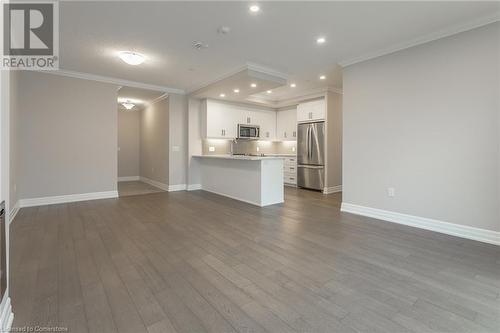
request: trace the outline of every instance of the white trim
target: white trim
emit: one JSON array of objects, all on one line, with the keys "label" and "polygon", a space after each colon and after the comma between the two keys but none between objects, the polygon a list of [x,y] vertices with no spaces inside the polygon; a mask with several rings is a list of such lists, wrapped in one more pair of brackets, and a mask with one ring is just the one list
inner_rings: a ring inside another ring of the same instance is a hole
[{"label": "white trim", "polygon": [[456,224],[427,218],[394,212],[342,202],[341,211],[373,218],[386,221],[424,229],[464,238],[497,245],[500,245],[500,232]]},{"label": "white trim", "polygon": [[187,187],[187,191],[201,190],[202,188],[201,184],[189,184]]},{"label": "white trim", "polygon": [[339,88],[333,87],[322,87],[320,88],[316,88],[301,92],[297,95],[295,97],[291,97],[284,99],[274,101],[274,105],[272,107],[277,109],[281,109],[287,107],[293,106],[305,101],[305,100],[318,98],[325,97],[328,92],[343,94],[343,90]]},{"label": "white trim", "polygon": [[138,181],[140,180],[140,176],[125,176],[123,177],[118,177],[118,182],[134,181]]},{"label": "white trim", "polygon": [[65,195],[57,196],[43,197],[24,199],[19,200],[19,205],[21,208],[26,207],[55,204],[72,202],[94,200],[99,199],[118,198],[118,192],[115,190],[112,191],[96,192],[76,194]]},{"label": "white trim", "polygon": [[245,67],[249,70],[258,72],[272,76],[274,76],[282,79],[287,80],[289,79],[289,75],[285,73],[277,71],[269,67],[264,66],[256,63],[251,62],[247,62]]},{"label": "white trim", "polygon": [[167,93],[165,93],[163,94],[149,102],[149,103],[147,104],[152,105],[158,102],[167,98],[168,98],[169,94]]},{"label": "white trim", "polygon": [[0,315],[0,332],[10,332],[11,327],[13,322],[14,316],[12,309],[10,297],[7,297],[4,305]]},{"label": "white trim", "polygon": [[185,90],[163,86],[162,86],[127,80],[109,77],[86,73],[66,70],[59,70],[55,71],[43,71],[43,73],[82,79],[100,82],[114,84],[121,86],[126,86],[136,88],[158,91],[169,93],[180,94],[185,94]]},{"label": "white trim", "polygon": [[170,185],[168,186],[168,190],[169,192],[178,191],[182,191],[187,189],[187,185],[185,184],[179,184],[175,185]]},{"label": "white trim", "polygon": [[462,24],[457,25],[435,32],[428,34],[412,40],[390,46],[364,55],[341,61],[338,64],[343,67],[349,66],[361,62],[385,55],[389,54],[419,45],[470,30],[496,22],[500,20],[500,15],[496,13]]},{"label": "white trim", "polygon": [[17,201],[16,202],[11,209],[9,215],[9,223],[13,221],[19,211],[20,207],[20,203],[21,202]]},{"label": "white trim", "polygon": [[330,194],[335,193],[342,192],[342,185],[336,185],[338,186],[329,187],[325,187],[323,190],[323,194]]},{"label": "white trim", "polygon": [[163,190],[166,191],[170,190],[168,185],[151,179],[141,176],[140,179],[140,181],[142,181],[148,184]]}]

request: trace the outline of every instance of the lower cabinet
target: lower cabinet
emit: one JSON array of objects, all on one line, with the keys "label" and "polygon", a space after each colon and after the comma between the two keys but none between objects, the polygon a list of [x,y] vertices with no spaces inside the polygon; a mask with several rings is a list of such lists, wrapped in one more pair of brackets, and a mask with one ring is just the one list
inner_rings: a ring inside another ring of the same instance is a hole
[{"label": "lower cabinet", "polygon": [[289,185],[296,186],[297,184],[297,160],[295,156],[293,157],[286,157],[284,161],[284,181],[285,185]]}]

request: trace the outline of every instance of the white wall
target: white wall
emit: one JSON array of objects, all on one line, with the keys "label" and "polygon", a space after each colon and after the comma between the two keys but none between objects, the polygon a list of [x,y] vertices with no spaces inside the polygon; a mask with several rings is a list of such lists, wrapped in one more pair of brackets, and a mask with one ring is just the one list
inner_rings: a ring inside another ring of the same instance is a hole
[{"label": "white wall", "polygon": [[165,186],[169,184],[169,103],[168,98],[159,101],[146,107],[141,113],[140,144],[140,176],[164,184]]},{"label": "white wall", "polygon": [[18,197],[22,199],[96,192],[116,191],[117,173],[117,127],[116,86],[102,83],[37,72],[24,71],[19,73],[18,82],[18,99],[12,112],[16,112],[19,125],[18,131],[19,165],[17,172],[17,181]]},{"label": "white wall", "polygon": [[[500,231],[500,158],[499,154],[500,66],[500,22],[347,67],[344,71],[343,98],[344,125],[343,148],[343,202],[490,230]],[[387,194],[387,187],[396,187],[396,197],[390,198]]]},{"label": "white wall", "polygon": [[178,185],[183,186],[187,184],[187,167],[188,161],[187,157],[188,149],[188,101],[185,95],[170,94],[168,98],[169,102],[169,176],[169,185],[172,186]]},{"label": "white wall", "polygon": [[10,170],[10,129],[10,90],[9,88],[10,72],[4,70],[0,70],[0,201],[5,201],[5,218],[6,246],[7,284],[7,288],[3,297],[0,301],[0,331],[6,331],[12,323],[13,317],[9,294],[9,278],[10,272],[9,268],[10,244],[9,230],[10,228],[10,209],[13,204],[9,197],[10,187],[9,176]]},{"label": "white wall", "polygon": [[118,145],[119,149],[118,154],[118,177],[124,177],[139,176],[140,174],[139,168],[140,154],[140,125],[141,111],[136,110],[134,111],[130,111],[118,110]]}]

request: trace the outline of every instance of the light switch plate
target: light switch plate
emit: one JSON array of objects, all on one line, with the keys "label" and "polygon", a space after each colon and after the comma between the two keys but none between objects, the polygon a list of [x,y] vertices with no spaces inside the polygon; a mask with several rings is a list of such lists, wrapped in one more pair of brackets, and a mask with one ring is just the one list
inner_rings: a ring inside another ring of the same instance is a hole
[{"label": "light switch plate", "polygon": [[209,152],[215,152],[215,147],[213,146],[209,146]]},{"label": "light switch plate", "polygon": [[394,197],[395,195],[395,188],[391,187],[390,186],[387,190],[387,193],[389,197]]}]

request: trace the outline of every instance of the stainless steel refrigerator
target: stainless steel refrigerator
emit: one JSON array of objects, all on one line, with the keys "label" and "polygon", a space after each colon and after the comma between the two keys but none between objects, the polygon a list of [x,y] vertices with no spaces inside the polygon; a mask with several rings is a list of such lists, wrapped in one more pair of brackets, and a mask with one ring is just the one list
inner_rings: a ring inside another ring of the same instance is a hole
[{"label": "stainless steel refrigerator", "polygon": [[302,123],[298,124],[297,151],[297,185],[300,187],[318,190],[323,190],[324,186],[324,162],[325,136],[325,122],[314,122],[312,123]]}]

